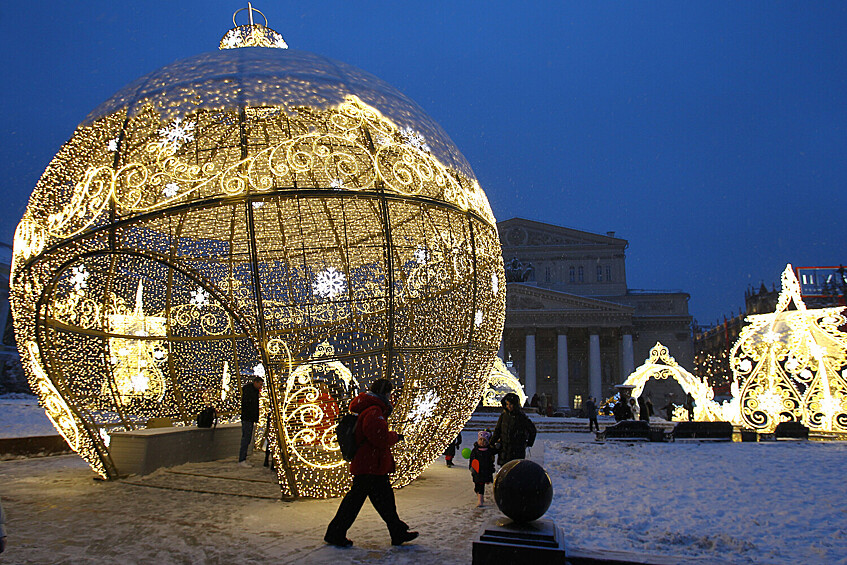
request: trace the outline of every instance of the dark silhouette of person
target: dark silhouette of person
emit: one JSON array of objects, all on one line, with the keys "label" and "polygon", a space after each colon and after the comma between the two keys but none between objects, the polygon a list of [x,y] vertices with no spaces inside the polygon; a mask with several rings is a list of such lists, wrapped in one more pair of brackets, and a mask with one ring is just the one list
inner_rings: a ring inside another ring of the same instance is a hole
[{"label": "dark silhouette of person", "polygon": [[354,543],[345,536],[358,515],[366,499],[370,499],[372,505],[388,527],[392,545],[399,545],[418,537],[418,532],[410,530],[408,525],[400,519],[397,512],[394,494],[388,475],[395,470],[395,463],[390,447],[403,439],[402,435],[388,429],[387,419],[393,409],[389,398],[393,385],[389,379],[378,379],[371,384],[368,392],[361,393],[350,403],[350,411],[358,415],[355,431],[357,449],[350,466],[353,482],[351,488],[342,500],[335,516],[328,526],[324,539],[326,543],[340,547],[349,547]]},{"label": "dark silhouette of person", "polygon": [[264,382],[263,378],[256,376],[249,382],[242,387],[241,404],[241,420],[242,434],[238,462],[239,465],[248,467],[251,465],[246,461],[247,457],[248,448],[253,438],[254,426],[259,420],[259,413],[260,395]]},{"label": "dark silhouette of person", "polygon": [[587,401],[584,404],[587,415],[589,422],[589,432],[594,431],[599,433],[599,427],[597,419],[597,414],[598,410],[594,397],[589,397]]},{"label": "dark silhouette of person", "polygon": [[501,402],[504,408],[495,427],[490,443],[498,449],[498,464],[502,466],[509,461],[516,459],[524,459],[526,454],[526,448],[531,447],[534,443],[537,431],[535,426],[530,419],[521,409],[519,397],[514,393],[506,393]]}]

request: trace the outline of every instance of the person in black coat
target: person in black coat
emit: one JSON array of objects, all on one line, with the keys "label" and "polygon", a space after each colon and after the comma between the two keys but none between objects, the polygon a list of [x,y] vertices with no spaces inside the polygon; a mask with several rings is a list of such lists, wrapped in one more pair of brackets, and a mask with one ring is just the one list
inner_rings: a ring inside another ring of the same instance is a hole
[{"label": "person in black coat", "polygon": [[263,385],[263,378],[256,376],[253,380],[242,387],[241,404],[241,417],[242,435],[238,463],[239,465],[247,467],[251,465],[246,461],[249,446],[252,441],[255,424],[259,421],[259,413],[260,395]]},{"label": "person in black coat", "polygon": [[478,507],[482,507],[484,503],[485,484],[493,483],[494,468],[496,449],[489,446],[489,441],[491,437],[491,433],[486,430],[478,432],[478,441],[474,443],[469,460],[469,466],[474,484],[474,492],[478,494]]},{"label": "person in black coat", "polygon": [[507,393],[501,401],[504,409],[499,418],[490,441],[498,451],[498,464],[502,466],[512,460],[526,458],[526,448],[533,446],[537,431],[535,426],[528,416],[521,410],[519,397],[514,393]]},{"label": "person in black coat", "polygon": [[589,397],[587,401],[583,404],[586,411],[589,422],[589,432],[594,431],[599,433],[599,427],[597,417],[598,409],[594,397]]},{"label": "person in black coat", "polygon": [[455,456],[457,448],[461,445],[462,438],[460,432],[456,438],[448,445],[444,453],[447,467],[454,467],[453,460]]},{"label": "person in black coat", "polygon": [[621,394],[618,401],[615,405],[613,409],[613,414],[616,422],[633,419],[633,414],[628,404],[628,398]]}]

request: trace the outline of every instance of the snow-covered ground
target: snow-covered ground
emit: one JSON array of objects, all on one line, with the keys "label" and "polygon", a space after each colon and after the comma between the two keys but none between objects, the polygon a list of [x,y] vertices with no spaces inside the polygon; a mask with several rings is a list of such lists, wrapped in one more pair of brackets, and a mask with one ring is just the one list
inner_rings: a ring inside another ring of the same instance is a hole
[{"label": "snow-covered ground", "polygon": [[[442,460],[433,464],[417,481],[396,493],[400,516],[422,535],[409,546],[391,547],[386,529],[368,503],[348,535],[357,545],[345,550],[323,545],[322,536],[339,500],[307,500],[294,502],[193,492],[175,489],[217,490],[268,497],[277,492],[271,474],[260,466],[243,470],[230,461],[191,465],[115,482],[96,481],[81,459],[73,455],[0,462],[0,491],[8,516],[8,549],[0,560],[11,563],[300,563],[307,564],[470,563],[471,543],[486,520],[500,514],[494,505],[477,510],[470,476],[459,456],[457,468],[447,469]],[[752,443],[596,444],[588,433],[543,434],[531,455],[550,472],[556,493],[548,517],[557,521],[570,545],[592,549],[622,550],[723,563],[847,563],[847,488],[843,482],[847,444],[807,442]],[[227,476],[235,480],[224,481],[199,475]],[[463,446],[468,446],[476,436],[467,432]]]},{"label": "snow-covered ground", "polygon": [[44,409],[39,406],[37,398],[29,395],[14,393],[0,395],[0,438],[40,436],[58,434],[45,414]]}]

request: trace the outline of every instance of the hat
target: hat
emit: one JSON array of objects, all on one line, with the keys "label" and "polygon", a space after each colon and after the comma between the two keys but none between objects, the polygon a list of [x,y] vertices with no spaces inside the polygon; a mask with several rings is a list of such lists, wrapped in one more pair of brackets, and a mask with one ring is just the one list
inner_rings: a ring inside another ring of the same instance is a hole
[{"label": "hat", "polygon": [[483,440],[483,439],[487,442],[489,441],[492,435],[491,433],[486,430],[483,430],[478,432],[478,440]]},{"label": "hat", "polygon": [[501,403],[504,407],[507,402],[517,405],[515,406],[521,406],[520,399],[517,394],[511,392],[508,393],[502,398]]}]

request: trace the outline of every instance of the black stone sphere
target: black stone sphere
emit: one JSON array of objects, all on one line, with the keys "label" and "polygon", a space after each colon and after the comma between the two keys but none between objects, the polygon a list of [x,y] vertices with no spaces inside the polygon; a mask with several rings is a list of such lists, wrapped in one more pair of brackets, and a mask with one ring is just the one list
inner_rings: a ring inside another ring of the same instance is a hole
[{"label": "black stone sphere", "polygon": [[514,460],[505,464],[499,471],[494,479],[493,489],[495,501],[501,512],[516,522],[529,522],[537,519],[544,515],[551,503],[553,495],[553,489],[550,477],[541,466],[530,460]]}]

